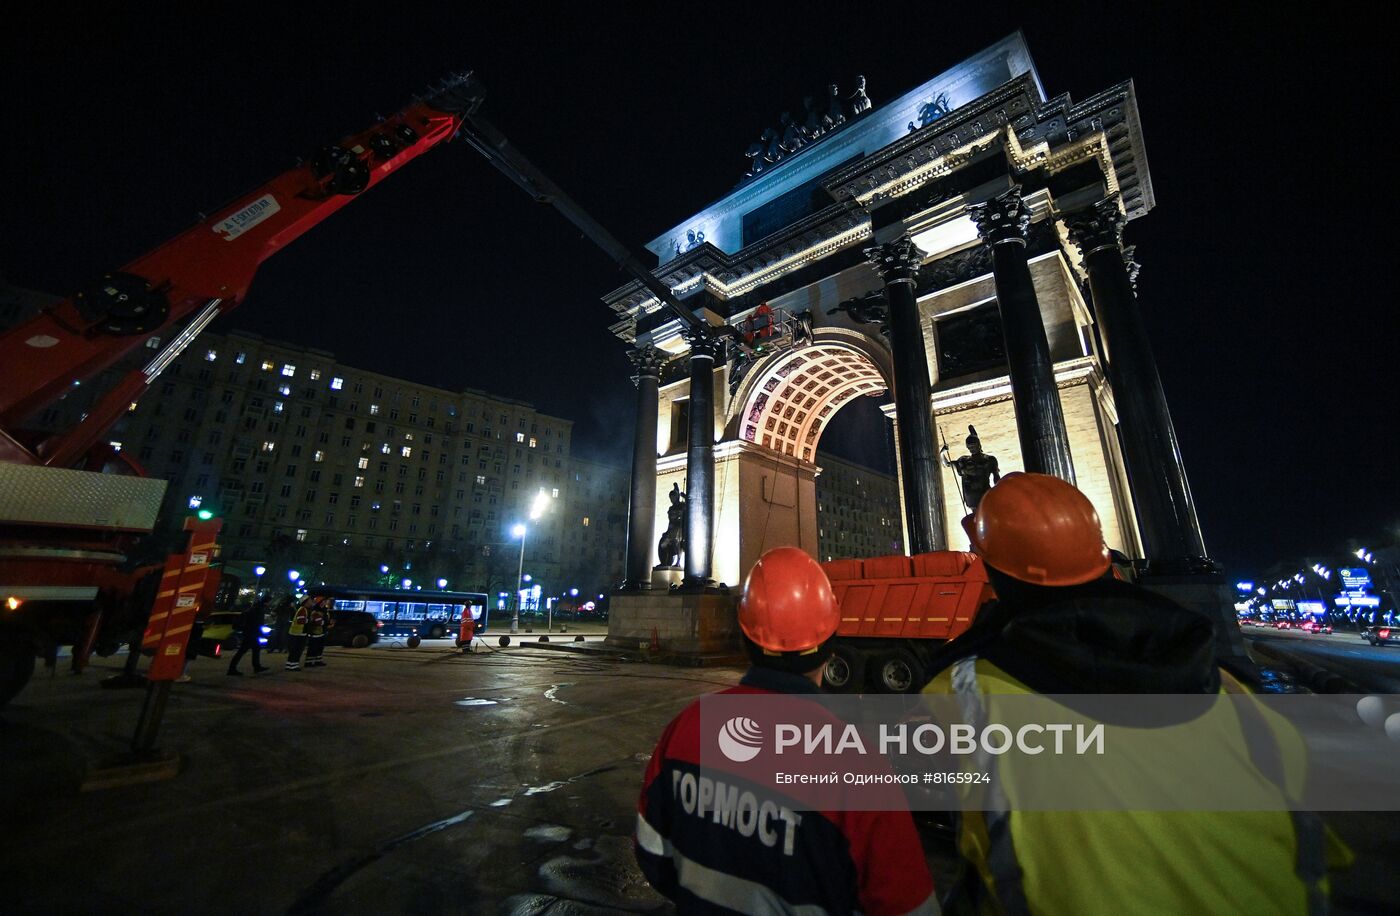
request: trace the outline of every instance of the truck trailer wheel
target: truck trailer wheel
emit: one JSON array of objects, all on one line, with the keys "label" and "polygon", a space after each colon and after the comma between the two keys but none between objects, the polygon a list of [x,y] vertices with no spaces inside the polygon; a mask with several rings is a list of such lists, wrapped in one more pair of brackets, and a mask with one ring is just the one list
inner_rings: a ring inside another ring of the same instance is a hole
[{"label": "truck trailer wheel", "polygon": [[31,678],[35,665],[35,655],[33,647],[25,639],[8,636],[0,636],[0,706],[4,705],[21,691]]},{"label": "truck trailer wheel", "polygon": [[833,649],[832,654],[827,663],[823,676],[825,685],[835,693],[855,693],[863,689],[865,683],[866,653],[862,650],[853,646],[838,643]]},{"label": "truck trailer wheel", "polygon": [[911,651],[900,648],[881,653],[875,660],[875,680],[877,689],[882,693],[901,694],[919,692],[927,681],[923,667]]}]

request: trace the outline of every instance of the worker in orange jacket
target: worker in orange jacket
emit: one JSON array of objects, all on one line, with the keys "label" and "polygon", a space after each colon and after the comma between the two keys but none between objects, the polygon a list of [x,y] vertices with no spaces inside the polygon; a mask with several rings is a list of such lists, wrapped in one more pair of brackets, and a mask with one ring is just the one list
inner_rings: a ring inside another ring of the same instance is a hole
[{"label": "worker in orange jacket", "polygon": [[[755,791],[754,805],[766,811],[785,811],[782,829],[743,831],[736,821],[687,807],[678,786],[731,775],[700,762],[701,726],[700,701],[693,702],[666,728],[646,768],[635,830],[635,855],[651,885],[675,902],[680,913],[811,913],[886,916],[939,913],[920,841],[908,811],[810,811],[775,791]],[[839,621],[839,608],[826,575],[814,559],[796,547],[779,547],[764,554],[746,578],[738,618],[752,666],[738,686],[722,692],[729,695],[816,694]]]}]

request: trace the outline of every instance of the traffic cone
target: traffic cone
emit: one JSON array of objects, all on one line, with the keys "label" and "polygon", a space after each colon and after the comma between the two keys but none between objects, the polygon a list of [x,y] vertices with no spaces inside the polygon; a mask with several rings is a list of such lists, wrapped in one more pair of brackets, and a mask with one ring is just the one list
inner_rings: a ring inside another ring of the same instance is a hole
[{"label": "traffic cone", "polygon": [[650,652],[657,653],[660,651],[661,647],[660,645],[658,629],[654,626],[651,632],[651,636],[648,648]]}]

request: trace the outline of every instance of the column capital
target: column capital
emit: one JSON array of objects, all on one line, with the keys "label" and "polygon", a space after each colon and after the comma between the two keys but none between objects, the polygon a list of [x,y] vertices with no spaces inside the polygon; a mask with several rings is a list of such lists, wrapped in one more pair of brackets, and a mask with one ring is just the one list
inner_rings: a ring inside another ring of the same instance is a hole
[{"label": "column capital", "polygon": [[1126,218],[1116,198],[1107,198],[1085,209],[1064,215],[1062,218],[1071,239],[1079,248],[1084,257],[1101,250],[1120,246]]},{"label": "column capital", "polygon": [[914,244],[907,233],[885,244],[869,246],[863,249],[866,258],[870,261],[886,284],[901,282],[914,283],[925,253]]},{"label": "column capital", "polygon": [[697,329],[690,329],[685,332],[685,337],[689,345],[691,358],[699,357],[717,360],[723,352],[725,342],[723,338],[707,330]]},{"label": "column capital", "polygon": [[631,350],[627,354],[636,371],[636,378],[648,377],[659,378],[661,369],[670,355],[653,346],[647,345]]},{"label": "column capital", "polygon": [[1015,244],[1025,247],[1031,220],[1031,214],[1021,197],[1022,191],[1020,185],[1013,185],[1009,190],[983,203],[970,206],[967,212],[974,222],[983,241],[992,246],[1007,244]]}]

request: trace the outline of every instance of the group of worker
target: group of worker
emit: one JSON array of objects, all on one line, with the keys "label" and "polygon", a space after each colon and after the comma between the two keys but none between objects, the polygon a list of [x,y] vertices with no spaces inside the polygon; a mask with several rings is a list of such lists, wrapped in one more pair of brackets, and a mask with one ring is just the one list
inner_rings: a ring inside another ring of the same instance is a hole
[{"label": "group of worker", "polygon": [[230,660],[227,672],[228,676],[243,676],[239,666],[244,656],[251,652],[253,672],[258,675],[272,669],[261,662],[263,633],[268,632],[267,652],[286,652],[287,658],[283,668],[288,671],[302,670],[304,652],[306,668],[326,666],[323,655],[326,637],[334,623],[330,599],[324,596],[308,597],[297,602],[289,597],[283,598],[276,607],[273,626],[269,629],[264,626],[269,602],[264,598],[243,609],[238,621],[239,647]]},{"label": "group of worker", "polygon": [[297,671],[302,669],[302,655],[305,650],[305,668],[322,667],[326,665],[323,655],[326,636],[334,624],[330,599],[325,596],[304,598],[293,610],[287,631],[287,659],[283,668],[288,671]]},{"label": "group of worker", "polygon": [[[700,700],[667,726],[646,768],[635,832],[635,856],[648,881],[684,913],[921,914],[941,913],[1076,914],[1323,913],[1328,908],[1328,870],[1348,864],[1351,854],[1317,816],[1289,809],[1287,787],[1302,782],[1297,734],[1264,717],[1223,730],[1217,757],[1240,770],[1220,777],[1243,780],[1281,798],[1275,811],[1016,811],[995,791],[984,801],[998,810],[966,811],[957,816],[956,842],[961,877],[936,891],[910,811],[803,811],[795,815],[788,842],[765,844],[761,831],[737,831],[720,818],[688,815],[677,787],[700,772]],[[1217,663],[1213,624],[1207,617],[1114,576],[1098,516],[1088,498],[1069,483],[1046,475],[1013,472],[990,489],[966,524],[973,549],[982,559],[998,599],[938,653],[925,694],[954,694],[964,709],[986,708],[996,698],[1020,695],[1249,693],[1246,686]],[[840,610],[821,566],[797,547],[781,547],[764,554],[746,577],[738,620],[751,666],[732,694],[818,694]],[[1188,723],[1176,723],[1170,743],[1186,758],[1195,752]],[[1276,767],[1257,761],[1256,747],[1260,722]],[[787,812],[784,799],[759,800]]]}]

